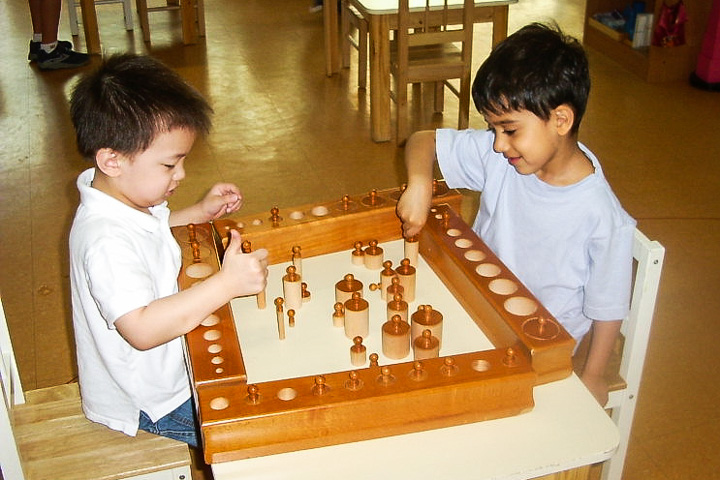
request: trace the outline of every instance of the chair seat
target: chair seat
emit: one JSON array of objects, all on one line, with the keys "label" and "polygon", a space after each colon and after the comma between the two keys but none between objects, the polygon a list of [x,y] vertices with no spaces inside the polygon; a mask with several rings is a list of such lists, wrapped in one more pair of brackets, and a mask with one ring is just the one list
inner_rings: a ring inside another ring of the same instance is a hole
[{"label": "chair seat", "polygon": [[158,472],[169,472],[165,475],[156,478],[190,478],[190,458],[188,446],[184,443],[142,431],[135,437],[130,437],[99,424],[87,420],[82,411],[78,386],[74,383],[26,392],[26,403],[13,407],[13,430],[27,479],[79,480],[118,479],[152,474]]},{"label": "chair seat", "polygon": [[[409,60],[407,74],[407,80],[412,83],[414,80],[423,81],[441,81],[449,77],[459,77],[465,68],[465,65],[462,58],[462,51],[458,48],[451,44],[444,44],[442,45],[431,45],[411,47],[409,51]],[[397,48],[391,45],[391,69],[393,74],[397,74],[399,69],[397,61]]]}]

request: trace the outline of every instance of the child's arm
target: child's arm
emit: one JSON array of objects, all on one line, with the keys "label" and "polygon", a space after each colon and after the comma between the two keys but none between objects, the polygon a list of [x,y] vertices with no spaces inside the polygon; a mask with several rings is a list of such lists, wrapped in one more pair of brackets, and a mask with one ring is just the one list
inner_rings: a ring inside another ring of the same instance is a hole
[{"label": "child's arm", "polygon": [[231,240],[224,255],[222,267],[219,272],[196,284],[193,287],[170,296],[158,299],[143,307],[127,313],[116,320],[115,325],[119,333],[136,349],[146,350],[162,344],[189,332],[220,307],[235,297],[257,293],[265,288],[267,276],[267,250],[260,249],[248,254],[242,253],[240,233],[231,229]]},{"label": "child's arm", "polygon": [[405,153],[405,160],[408,176],[407,187],[397,203],[396,210],[398,215],[403,223],[403,233],[406,239],[419,233],[426,222],[432,199],[432,181],[436,159],[435,144],[435,131],[420,131],[412,134],[406,142]]},{"label": "child's arm", "polygon": [[214,185],[201,201],[191,206],[181,210],[171,212],[169,222],[171,227],[193,223],[205,223],[238,210],[242,204],[243,197],[237,186],[229,183],[219,183]]},{"label": "child's arm", "polygon": [[608,398],[608,386],[605,380],[605,371],[617,337],[619,333],[622,321],[618,320],[616,321],[593,321],[593,330],[587,359],[581,377],[582,381],[602,406],[606,405]]}]

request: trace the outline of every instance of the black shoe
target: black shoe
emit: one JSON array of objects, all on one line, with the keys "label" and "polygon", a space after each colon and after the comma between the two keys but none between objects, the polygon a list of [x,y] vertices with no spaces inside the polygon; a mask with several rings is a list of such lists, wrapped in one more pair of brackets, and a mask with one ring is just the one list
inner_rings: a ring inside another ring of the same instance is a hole
[{"label": "black shoe", "polygon": [[[39,53],[41,49],[41,42],[35,42],[31,40],[30,43],[29,48],[28,61],[36,61],[38,57]],[[66,49],[71,50],[73,46],[71,42],[67,41],[58,41],[58,45],[64,45]]]},{"label": "black shoe", "polygon": [[57,47],[53,51],[48,53],[41,49],[38,55],[37,61],[38,67],[42,70],[50,70],[72,68],[79,67],[89,63],[90,58],[88,54],[76,52],[59,43]]}]

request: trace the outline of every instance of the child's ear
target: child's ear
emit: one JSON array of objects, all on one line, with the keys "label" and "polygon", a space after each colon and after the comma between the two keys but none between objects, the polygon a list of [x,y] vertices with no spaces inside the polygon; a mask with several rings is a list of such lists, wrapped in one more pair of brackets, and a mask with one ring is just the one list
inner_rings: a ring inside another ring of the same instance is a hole
[{"label": "child's ear", "polygon": [[95,157],[97,168],[109,177],[115,177],[119,175],[120,171],[120,163],[119,154],[111,148],[100,148],[97,152]]},{"label": "child's ear", "polygon": [[563,104],[553,109],[554,117],[554,121],[556,122],[556,126],[557,130],[560,135],[565,135],[572,131],[572,128],[574,124],[574,118],[575,114],[573,109],[567,104]]}]

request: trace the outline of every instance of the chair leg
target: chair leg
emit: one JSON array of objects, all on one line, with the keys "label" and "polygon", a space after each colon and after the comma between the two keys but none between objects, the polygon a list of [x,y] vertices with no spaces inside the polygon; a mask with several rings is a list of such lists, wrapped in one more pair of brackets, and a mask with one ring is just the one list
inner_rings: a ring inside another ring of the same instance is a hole
[{"label": "chair leg", "polygon": [[147,0],[136,0],[139,20],[141,27],[144,42],[150,42],[150,34],[148,17],[148,13]]},{"label": "chair leg", "polygon": [[126,31],[132,31],[134,28],[133,16],[132,11],[131,0],[123,0],[123,11]]},{"label": "chair leg", "polygon": [[65,3],[67,4],[69,19],[71,34],[73,36],[78,36],[79,32],[77,12],[77,6],[74,0],[69,0]]},{"label": "chair leg", "polygon": [[347,0],[343,0],[341,4],[341,49],[342,67],[347,69],[350,65],[350,49],[351,43],[350,38],[351,30],[350,17],[351,13],[349,12]]},{"label": "chair leg", "polygon": [[397,81],[396,92],[396,141],[398,145],[404,144],[408,135],[408,118],[407,83],[404,81]]},{"label": "chair leg", "polygon": [[471,86],[470,74],[468,73],[461,81],[458,99],[459,103],[458,112],[458,129],[467,129],[469,125],[470,92]]},{"label": "chair leg", "polygon": [[434,113],[442,113],[444,110],[444,81],[438,81],[434,83]]},{"label": "chair leg", "polygon": [[367,83],[368,52],[368,24],[364,19],[359,22],[358,36],[359,34],[358,47],[358,87],[361,89],[366,89]]}]

